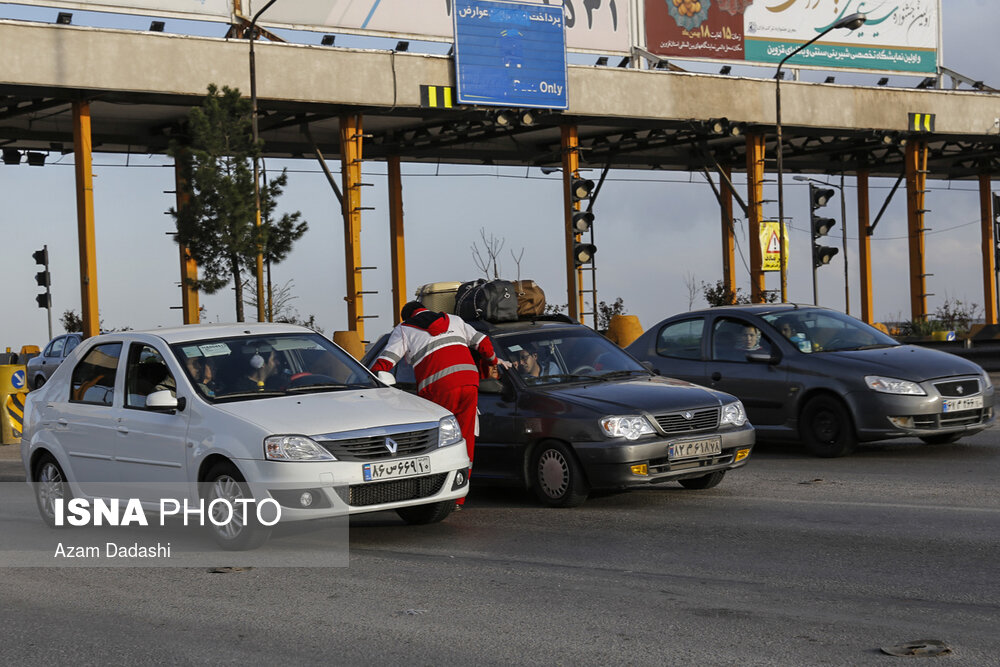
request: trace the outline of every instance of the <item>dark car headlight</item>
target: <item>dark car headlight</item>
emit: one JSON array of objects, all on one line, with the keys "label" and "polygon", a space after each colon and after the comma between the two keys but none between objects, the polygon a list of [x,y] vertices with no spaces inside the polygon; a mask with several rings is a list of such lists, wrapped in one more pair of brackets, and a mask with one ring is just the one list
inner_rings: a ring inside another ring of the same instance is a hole
[{"label": "dark car headlight", "polygon": [[895,378],[879,376],[865,376],[865,382],[868,387],[876,392],[901,395],[926,395],[925,391],[918,383],[910,381]]}]

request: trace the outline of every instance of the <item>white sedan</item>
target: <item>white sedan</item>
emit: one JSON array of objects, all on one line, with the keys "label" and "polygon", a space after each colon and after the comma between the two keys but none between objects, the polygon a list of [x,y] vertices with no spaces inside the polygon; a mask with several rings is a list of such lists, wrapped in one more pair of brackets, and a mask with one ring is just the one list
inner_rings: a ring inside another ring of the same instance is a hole
[{"label": "white sedan", "polygon": [[[468,489],[469,458],[456,419],[442,407],[384,384],[342,349],[313,331],[288,324],[199,325],[150,331],[104,334],[83,341],[43,387],[27,395],[21,455],[43,519],[52,526],[63,516],[68,498],[107,498],[107,488],[132,488],[146,510],[164,499],[148,497],[153,489],[174,488],[174,500],[237,499],[270,499],[283,520],[299,520],[392,509],[410,524],[442,521]],[[261,545],[270,531],[252,512],[238,513],[225,525],[207,524],[223,549],[246,549]]]}]

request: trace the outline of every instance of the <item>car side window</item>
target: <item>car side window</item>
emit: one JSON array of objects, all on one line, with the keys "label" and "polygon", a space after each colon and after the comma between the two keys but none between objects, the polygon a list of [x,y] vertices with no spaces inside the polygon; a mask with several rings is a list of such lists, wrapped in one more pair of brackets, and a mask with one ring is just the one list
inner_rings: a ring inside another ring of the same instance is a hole
[{"label": "car side window", "polygon": [[44,356],[49,357],[61,357],[64,346],[66,341],[65,337],[60,337],[54,340],[53,340],[48,349],[45,351]]},{"label": "car side window", "polygon": [[75,348],[80,343],[80,339],[74,336],[70,336],[65,339],[65,345],[62,356],[64,357],[69,355]]},{"label": "car side window", "polygon": [[70,391],[70,401],[75,402],[111,406],[113,401],[115,377],[122,348],[122,343],[110,343],[96,346],[87,352],[83,358],[73,369]]},{"label": "car side window", "polygon": [[705,324],[704,319],[699,318],[669,324],[663,327],[658,334],[656,340],[656,353],[662,356],[686,359],[701,359],[701,342]]},{"label": "car side window", "polygon": [[172,395],[176,395],[176,383],[162,355],[152,346],[136,343],[131,346],[126,370],[125,387],[125,407],[145,409],[147,396],[157,391],[168,390]]},{"label": "car side window", "polygon": [[771,354],[771,344],[757,327],[745,321],[727,318],[720,318],[715,321],[712,331],[712,359],[720,361],[734,361],[747,362],[746,356],[748,352]]}]

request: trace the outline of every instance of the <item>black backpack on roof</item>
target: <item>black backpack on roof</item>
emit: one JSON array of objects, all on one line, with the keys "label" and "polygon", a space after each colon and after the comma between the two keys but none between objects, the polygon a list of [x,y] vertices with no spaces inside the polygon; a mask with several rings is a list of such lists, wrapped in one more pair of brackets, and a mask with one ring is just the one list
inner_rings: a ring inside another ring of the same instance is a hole
[{"label": "black backpack on roof", "polygon": [[508,322],[517,320],[518,301],[514,283],[504,280],[491,280],[480,279],[464,283],[460,285],[456,294],[455,313],[466,321],[483,320],[491,322]]}]

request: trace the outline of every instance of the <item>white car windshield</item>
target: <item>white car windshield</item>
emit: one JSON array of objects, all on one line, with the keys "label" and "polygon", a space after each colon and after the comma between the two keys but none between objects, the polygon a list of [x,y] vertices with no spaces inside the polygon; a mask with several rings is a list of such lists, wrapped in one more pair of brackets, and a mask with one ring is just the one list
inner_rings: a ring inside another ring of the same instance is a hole
[{"label": "white car windshield", "polygon": [[249,399],[280,395],[378,387],[374,378],[354,359],[318,334],[284,334],[211,339],[174,344],[171,348],[195,388],[207,399],[217,401]]}]

